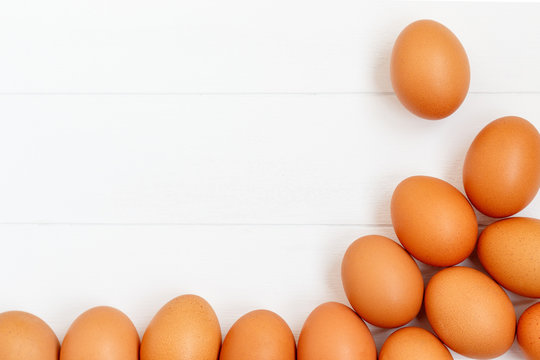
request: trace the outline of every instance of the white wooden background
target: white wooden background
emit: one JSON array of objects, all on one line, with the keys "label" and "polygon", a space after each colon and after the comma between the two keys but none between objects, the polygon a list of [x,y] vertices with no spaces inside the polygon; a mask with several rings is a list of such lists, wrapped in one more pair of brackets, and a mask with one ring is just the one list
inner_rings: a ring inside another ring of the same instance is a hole
[{"label": "white wooden background", "polygon": [[[208,299],[218,313],[224,334],[239,316],[256,308],[268,308],[281,314],[297,336],[308,313],[321,302],[332,300],[346,302],[340,279],[340,260],[347,246],[360,235],[381,234],[396,239],[390,224],[389,200],[394,187],[407,176],[422,174],[440,177],[461,188],[461,168],[465,152],[477,132],[492,119],[509,114],[523,116],[540,127],[540,3],[470,2],[363,2],[356,0],[199,0],[195,1],[161,0],[7,0],[0,2],[0,188],[0,310],[22,309],[44,318],[62,339],[73,318],[90,307],[103,304],[118,307],[130,316],[141,334],[156,311],[168,300],[183,293],[197,293]],[[462,107],[450,118],[436,122],[415,118],[398,103],[389,83],[389,56],[394,39],[409,22],[430,17],[447,25],[459,36],[469,55],[472,70],[471,91]],[[535,300],[512,296],[518,315]],[[379,347],[391,331],[372,328]],[[522,214],[540,217],[538,198]],[[503,359],[522,358],[517,345]],[[436,269],[422,266],[426,280]],[[424,314],[414,323],[427,326]],[[475,257],[466,263],[479,266]],[[493,220],[480,217],[483,225]]]}]

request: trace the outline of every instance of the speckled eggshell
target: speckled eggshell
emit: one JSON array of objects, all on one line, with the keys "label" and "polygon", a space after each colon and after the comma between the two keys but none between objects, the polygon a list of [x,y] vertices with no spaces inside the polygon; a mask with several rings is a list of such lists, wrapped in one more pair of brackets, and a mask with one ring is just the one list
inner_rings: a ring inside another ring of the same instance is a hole
[{"label": "speckled eggshell", "polygon": [[474,139],[467,153],[463,169],[463,182],[466,193],[471,202],[478,210],[486,215],[499,218],[513,215],[526,207],[534,198],[540,187],[540,135],[534,125],[522,118],[514,116],[508,116],[495,120],[484,127]]},{"label": "speckled eggshell", "polygon": [[444,344],[435,336],[427,330],[417,327],[406,327],[398,330],[393,333],[387,338],[382,347],[379,356],[379,360],[452,360],[453,358],[451,354]]},{"label": "speckled eggshell", "polygon": [[433,329],[440,339],[451,349],[467,357],[482,359],[494,358],[504,354],[511,346],[515,338],[516,318],[513,306],[509,298],[502,288],[490,278],[478,270],[466,267],[453,267],[442,270],[433,276],[426,287],[425,300],[425,308],[427,317]]},{"label": "speckled eggshell", "polygon": [[20,311],[8,311],[0,314],[0,360],[58,360],[60,345],[56,336],[50,327],[41,319],[31,314]]},{"label": "speckled eggshell", "polygon": [[413,176],[404,180],[396,187],[391,200],[391,214],[392,222],[396,235],[403,246],[414,257],[424,263],[434,266],[442,267],[455,265],[466,259],[473,251],[477,242],[478,228],[476,216],[472,207],[464,195],[450,184],[440,179],[427,176]]},{"label": "speckled eggshell", "polygon": [[529,360],[540,360],[540,303],[536,303],[527,309],[525,311],[520,317],[517,328],[517,339],[521,348]]},{"label": "speckled eggshell", "polygon": [[221,342],[221,331],[217,316],[208,302],[199,296],[193,295],[182,295],[170,301],[161,308],[151,321],[145,332],[141,343],[140,360],[214,360],[218,359]]},{"label": "speckled eggshell", "polygon": [[321,305],[314,309],[305,322],[301,331],[298,342],[298,360],[376,360],[377,356],[376,347],[372,336],[368,328],[358,315],[348,307],[340,303],[334,302],[329,302]]},{"label": "speckled eggshell", "polygon": [[486,227],[479,238],[477,250],[479,259],[486,270],[498,283],[507,289],[520,295],[529,297],[540,298],[540,220],[531,218],[510,218],[495,222]]},{"label": "speckled eggshell", "polygon": [[346,252],[342,261],[341,274],[343,286],[349,302],[357,313],[368,322],[379,327],[389,328],[401,326],[412,320],[418,313],[421,307],[424,287],[422,275],[416,263],[399,244],[385,237],[376,235],[370,235],[359,238],[350,245]]},{"label": "speckled eggshell", "polygon": [[405,107],[414,114],[425,119],[441,119],[447,117],[457,110],[464,100],[468,92],[470,80],[470,71],[468,58],[464,48],[457,37],[445,26],[433,20],[419,20],[407,26],[399,35],[393,47],[390,63],[390,69],[392,85],[398,98]]},{"label": "speckled eggshell", "polygon": [[63,340],[60,355],[60,360],[139,360],[139,336],[135,327],[129,318],[122,312],[114,308],[105,306],[101,306],[90,309],[79,316],[71,325]]},{"label": "speckled eggshell", "polygon": [[235,322],[225,337],[222,347],[220,356],[220,360],[251,360],[255,359],[274,360],[295,360],[296,356],[296,345],[293,333],[285,321],[278,315],[273,312],[266,310],[255,310],[243,316]]}]

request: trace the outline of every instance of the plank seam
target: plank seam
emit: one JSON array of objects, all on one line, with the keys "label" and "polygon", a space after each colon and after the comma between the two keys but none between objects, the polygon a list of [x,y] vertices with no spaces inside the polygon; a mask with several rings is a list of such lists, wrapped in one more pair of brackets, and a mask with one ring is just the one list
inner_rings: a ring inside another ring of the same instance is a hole
[{"label": "plank seam", "polygon": [[[200,226],[223,227],[249,227],[253,226],[270,227],[306,227],[310,226],[331,227],[366,227],[370,228],[393,227],[393,224],[383,224],[329,223],[191,223],[169,222],[151,222],[143,223],[101,222],[0,222],[0,226],[127,226],[147,226],[151,227],[170,226],[177,226],[196,227]],[[484,227],[490,224],[488,224],[479,223],[478,227]]]},{"label": "plank seam", "polygon": [[[0,92],[0,96],[320,96],[343,95],[380,95],[385,96],[394,95],[394,92],[358,91],[316,91],[312,92]],[[493,92],[480,91],[476,92],[469,92],[468,95],[533,95],[540,94],[540,91],[521,91]]]}]

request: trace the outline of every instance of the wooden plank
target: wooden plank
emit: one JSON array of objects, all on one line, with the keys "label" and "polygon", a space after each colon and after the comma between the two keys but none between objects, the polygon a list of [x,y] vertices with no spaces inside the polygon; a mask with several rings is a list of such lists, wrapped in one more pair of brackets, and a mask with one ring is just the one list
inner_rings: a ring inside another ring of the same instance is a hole
[{"label": "wooden plank", "polygon": [[[528,118],[540,129],[540,94],[499,95],[495,94],[471,95],[456,114],[443,121],[428,121],[413,117],[390,95],[363,94],[342,96],[325,95],[265,96],[0,96],[0,161],[4,176],[0,177],[0,222],[49,223],[192,223],[390,224],[389,201],[395,185],[408,176],[424,174],[443,178],[461,189],[461,167],[467,149],[477,132],[490,121],[503,115],[514,114]],[[540,203],[538,199],[522,214],[539,217]]]},{"label": "wooden plank", "polygon": [[540,31],[540,3],[387,1],[369,2],[350,0],[321,1],[301,0],[277,0],[264,2],[247,0],[216,1],[212,0],[187,1],[167,0],[138,1],[72,0],[28,0],[0,2],[0,92],[118,92],[122,93],[219,92],[390,92],[388,60],[392,45],[399,32],[410,22],[423,18],[433,18],[447,25],[459,36],[468,52],[472,69],[471,92],[540,92],[540,43],[537,38]]},{"label": "wooden plank", "polygon": [[[339,226],[72,226],[1,225],[0,232],[3,247],[0,271],[3,275],[0,311],[19,309],[32,312],[46,320],[62,339],[70,324],[80,313],[91,307],[104,304],[117,307],[128,314],[141,334],[157,310],[171,298],[186,293],[196,293],[206,298],[213,306],[220,320],[224,335],[238,317],[249,311],[259,308],[267,308],[279,313],[288,323],[297,337],[307,315],[318,305],[326,301],[347,302],[340,280],[340,262],[347,246],[359,236],[378,233],[395,239],[391,227]],[[512,295],[518,315],[535,300]],[[370,326],[379,348],[392,330],[385,330]],[[420,264],[426,282],[436,272],[435,268]],[[502,359],[515,359],[521,356],[517,344]],[[425,315],[421,314],[412,324],[429,328]],[[463,264],[478,268],[478,260],[474,257]]]}]

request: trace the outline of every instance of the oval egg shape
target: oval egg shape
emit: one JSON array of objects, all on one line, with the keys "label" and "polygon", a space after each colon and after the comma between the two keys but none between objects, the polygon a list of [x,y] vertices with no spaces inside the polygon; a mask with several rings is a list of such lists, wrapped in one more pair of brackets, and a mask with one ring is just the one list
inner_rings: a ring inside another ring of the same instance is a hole
[{"label": "oval egg shape", "polygon": [[320,359],[331,360],[376,360],[377,354],[375,343],[373,338],[368,328],[360,317],[348,307],[340,303],[334,302],[329,302],[321,305],[314,309],[306,320],[302,328],[298,341],[298,360],[316,360]]},{"label": "oval egg shape", "polygon": [[58,339],[50,327],[41,319],[29,313],[20,311],[8,311],[0,314],[0,359],[5,360],[58,360],[60,345]]},{"label": "oval egg shape", "polygon": [[470,80],[470,70],[468,58],[465,50],[459,40],[447,27],[433,20],[419,20],[407,26],[399,35],[393,47],[390,63],[391,82],[397,97],[404,106],[414,114],[420,117],[433,120],[445,118],[457,110],[464,100],[468,92]]},{"label": "oval egg shape", "polygon": [[221,342],[221,331],[218,319],[213,309],[207,301],[197,295],[182,295],[170,301],[161,308],[149,324],[143,336],[141,344],[140,360],[214,360],[218,359]]},{"label": "oval egg shape", "polygon": [[453,358],[451,354],[444,344],[435,336],[425,329],[417,327],[406,327],[398,330],[393,333],[387,338],[382,347],[379,356],[379,360],[419,360],[423,359],[428,360],[452,360]]},{"label": "oval egg shape", "polygon": [[528,297],[540,298],[540,220],[531,218],[509,218],[492,223],[484,229],[478,241],[477,254],[484,268],[500,285],[517,294]]},{"label": "oval egg shape", "polygon": [[434,275],[427,285],[425,295],[425,308],[428,321],[439,338],[451,349],[465,356],[473,358],[493,358],[501,355],[509,349],[514,341],[516,322],[516,318],[513,306],[509,298],[502,288],[489,277],[477,270],[466,267],[453,267],[442,270]]},{"label": "oval egg shape", "polygon": [[498,218],[511,216],[525,208],[534,198],[540,187],[540,135],[534,125],[522,118],[514,116],[508,116],[495,120],[484,127],[474,139],[466,155],[463,170],[463,180],[465,191],[470,201],[479,211],[488,216]]},{"label": "oval egg shape", "polygon": [[517,339],[521,348],[529,360],[540,360],[540,303],[536,303],[524,311],[519,320],[517,328]]},{"label": "oval egg shape", "polygon": [[396,234],[403,247],[414,257],[424,263],[434,266],[442,267],[455,265],[466,259],[473,251],[477,242],[478,228],[476,216],[472,207],[464,195],[450,184],[440,179],[427,176],[413,176],[404,180],[396,187],[391,200],[391,213],[392,223]]},{"label": "oval egg shape", "polygon": [[72,324],[65,335],[60,352],[60,360],[139,360],[139,336],[135,327],[129,318],[122,312],[114,308],[105,306],[101,306],[90,309],[79,316]]},{"label": "oval egg shape", "polygon": [[389,328],[401,326],[412,320],[418,313],[421,307],[423,295],[423,280],[420,270],[414,261],[400,245],[388,238],[376,235],[370,235],[359,238],[350,245],[346,252],[342,261],[341,272],[342,281],[348,300],[355,311],[368,322],[379,327]]},{"label": "oval egg shape", "polygon": [[276,360],[295,360],[296,352],[296,345],[293,333],[285,321],[279,315],[267,310],[256,310],[244,315],[234,323],[225,338],[221,349],[220,360],[251,360],[255,359]]}]

